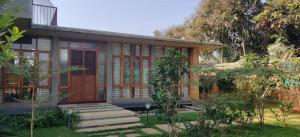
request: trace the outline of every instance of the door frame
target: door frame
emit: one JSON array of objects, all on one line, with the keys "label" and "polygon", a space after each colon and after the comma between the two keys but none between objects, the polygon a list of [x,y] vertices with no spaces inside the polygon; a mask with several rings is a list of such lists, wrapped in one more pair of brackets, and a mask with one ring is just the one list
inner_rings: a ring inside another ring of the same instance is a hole
[{"label": "door frame", "polygon": [[[82,64],[86,63],[85,62],[84,56],[86,51],[94,51],[95,53],[95,78],[96,76],[95,86],[96,92],[95,90],[94,100],[92,101],[85,101],[87,100],[79,101],[71,101],[63,102],[63,104],[67,104],[82,103],[102,103],[107,101],[105,100],[98,100],[97,94],[98,90],[98,82],[97,84],[98,78],[98,64],[97,60],[99,52],[97,51],[100,49],[96,48],[95,49],[85,48],[69,48],[69,66],[71,66],[71,62],[72,58],[71,57],[71,52],[74,51],[81,51],[83,52],[82,57],[83,55],[83,60]],[[69,79],[69,86],[68,94],[72,93],[72,86],[71,82],[72,74],[70,74]],[[83,70],[83,76],[82,80],[83,86],[83,90],[85,87],[84,81],[85,77],[85,73]],[[103,71],[105,71],[104,69]],[[70,73],[72,73],[71,71]],[[106,95],[105,93],[104,95]]]}]

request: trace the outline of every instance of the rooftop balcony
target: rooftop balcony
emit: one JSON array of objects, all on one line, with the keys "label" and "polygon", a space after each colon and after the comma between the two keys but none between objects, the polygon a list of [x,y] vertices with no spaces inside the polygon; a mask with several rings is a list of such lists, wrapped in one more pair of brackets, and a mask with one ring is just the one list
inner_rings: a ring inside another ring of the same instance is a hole
[{"label": "rooftop balcony", "polygon": [[57,26],[57,8],[53,6],[42,5],[38,4],[32,4],[32,24],[42,25],[51,26]]}]

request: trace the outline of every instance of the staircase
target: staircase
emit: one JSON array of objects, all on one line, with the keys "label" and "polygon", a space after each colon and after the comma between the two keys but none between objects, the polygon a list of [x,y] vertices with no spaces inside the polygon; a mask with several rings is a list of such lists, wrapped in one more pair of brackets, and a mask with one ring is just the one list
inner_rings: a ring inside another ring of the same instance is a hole
[{"label": "staircase", "polygon": [[78,132],[86,132],[99,131],[117,129],[128,128],[140,126],[143,126],[143,124],[139,123],[140,119],[141,118],[137,117],[136,113],[114,105],[106,103],[94,103],[92,104],[78,104],[60,105],[60,108],[64,109],[71,108],[76,112],[78,112],[81,120],[81,122],[77,125],[76,130]]}]

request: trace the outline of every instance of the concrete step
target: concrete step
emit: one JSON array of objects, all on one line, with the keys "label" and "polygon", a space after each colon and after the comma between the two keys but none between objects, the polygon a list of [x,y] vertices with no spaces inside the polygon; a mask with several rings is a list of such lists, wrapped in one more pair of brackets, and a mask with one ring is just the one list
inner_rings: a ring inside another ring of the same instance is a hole
[{"label": "concrete step", "polygon": [[87,132],[102,131],[108,130],[119,129],[125,129],[135,127],[139,127],[144,126],[143,124],[139,123],[130,123],[132,124],[127,124],[113,125],[109,126],[93,127],[85,128],[77,129],[76,132]]},{"label": "concrete step", "polygon": [[117,111],[108,111],[92,112],[80,113],[80,119],[83,120],[104,119],[109,118],[126,117],[136,116],[136,113],[135,113],[131,111],[126,110],[122,109],[124,110],[120,110],[116,112]]},{"label": "concrete step", "polygon": [[90,107],[95,106],[99,107],[104,106],[114,106],[114,105],[106,103],[86,103],[84,104],[69,104],[59,105],[60,108],[69,108],[84,107]]},{"label": "concrete step", "polygon": [[104,119],[88,120],[84,120],[79,123],[77,127],[77,128],[81,128],[96,127],[112,125],[123,124],[136,123],[140,121],[140,118],[136,117],[121,117],[117,118],[112,118]]},{"label": "concrete step", "polygon": [[90,106],[82,107],[78,107],[72,108],[75,110],[83,110],[94,109],[98,109],[111,108],[120,108],[120,107],[109,105],[111,106]]},{"label": "concrete step", "polygon": [[100,108],[86,109],[81,109],[77,110],[79,109],[74,109],[74,111],[76,111],[80,113],[84,113],[99,112],[112,111],[116,111],[125,110],[123,108],[117,107],[113,107],[111,108]]}]

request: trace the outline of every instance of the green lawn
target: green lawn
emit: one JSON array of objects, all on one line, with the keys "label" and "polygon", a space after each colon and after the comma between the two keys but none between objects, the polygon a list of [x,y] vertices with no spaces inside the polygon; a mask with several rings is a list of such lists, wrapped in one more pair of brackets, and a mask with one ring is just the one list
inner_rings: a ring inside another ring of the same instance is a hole
[{"label": "green lawn", "polygon": [[[156,116],[149,116],[147,120],[147,117],[142,117],[141,119],[141,123],[146,124],[144,125],[149,125],[149,126],[157,124],[164,124],[168,123],[166,119],[164,117]],[[198,119],[199,114],[194,112],[183,112],[185,113],[180,113],[178,114],[180,118],[180,122],[195,121]]]},{"label": "green lawn", "polygon": [[[87,135],[88,134],[80,133],[75,133],[73,130],[66,127],[58,127],[56,128],[48,128],[38,129],[34,130],[34,133],[35,137],[86,137]],[[17,133],[17,137],[30,137],[30,131],[28,130],[24,130],[22,131],[18,131]]]},{"label": "green lawn", "polygon": [[[215,137],[300,137],[300,114],[293,114],[289,116],[288,126],[286,127],[275,120],[273,114],[267,111],[265,125],[262,127],[256,124],[247,125],[243,131],[238,133],[236,132],[237,127],[234,126],[230,127],[227,135],[222,134],[216,134]],[[123,133],[118,130],[114,130],[103,132],[81,133],[76,133],[72,130],[65,127],[60,127],[58,128],[36,129],[35,132],[35,137],[100,137],[104,135],[118,135],[121,137],[126,137],[126,134],[136,133],[144,137],[162,137],[167,135],[148,135],[144,133],[138,128],[131,128],[129,133]],[[162,132],[164,132],[153,125],[157,124],[163,124],[168,122],[163,118],[158,118],[155,116],[149,116],[149,118],[143,117],[141,118],[141,122],[145,124],[145,127],[150,127]],[[188,112],[184,113],[180,113],[181,118],[181,122],[192,121],[197,120],[198,114],[194,112]],[[29,137],[29,130],[23,131],[17,131],[17,137]],[[183,137],[188,136],[184,132],[179,136]],[[117,134],[113,133],[116,131],[121,132]],[[126,131],[125,129],[120,131]]]}]

